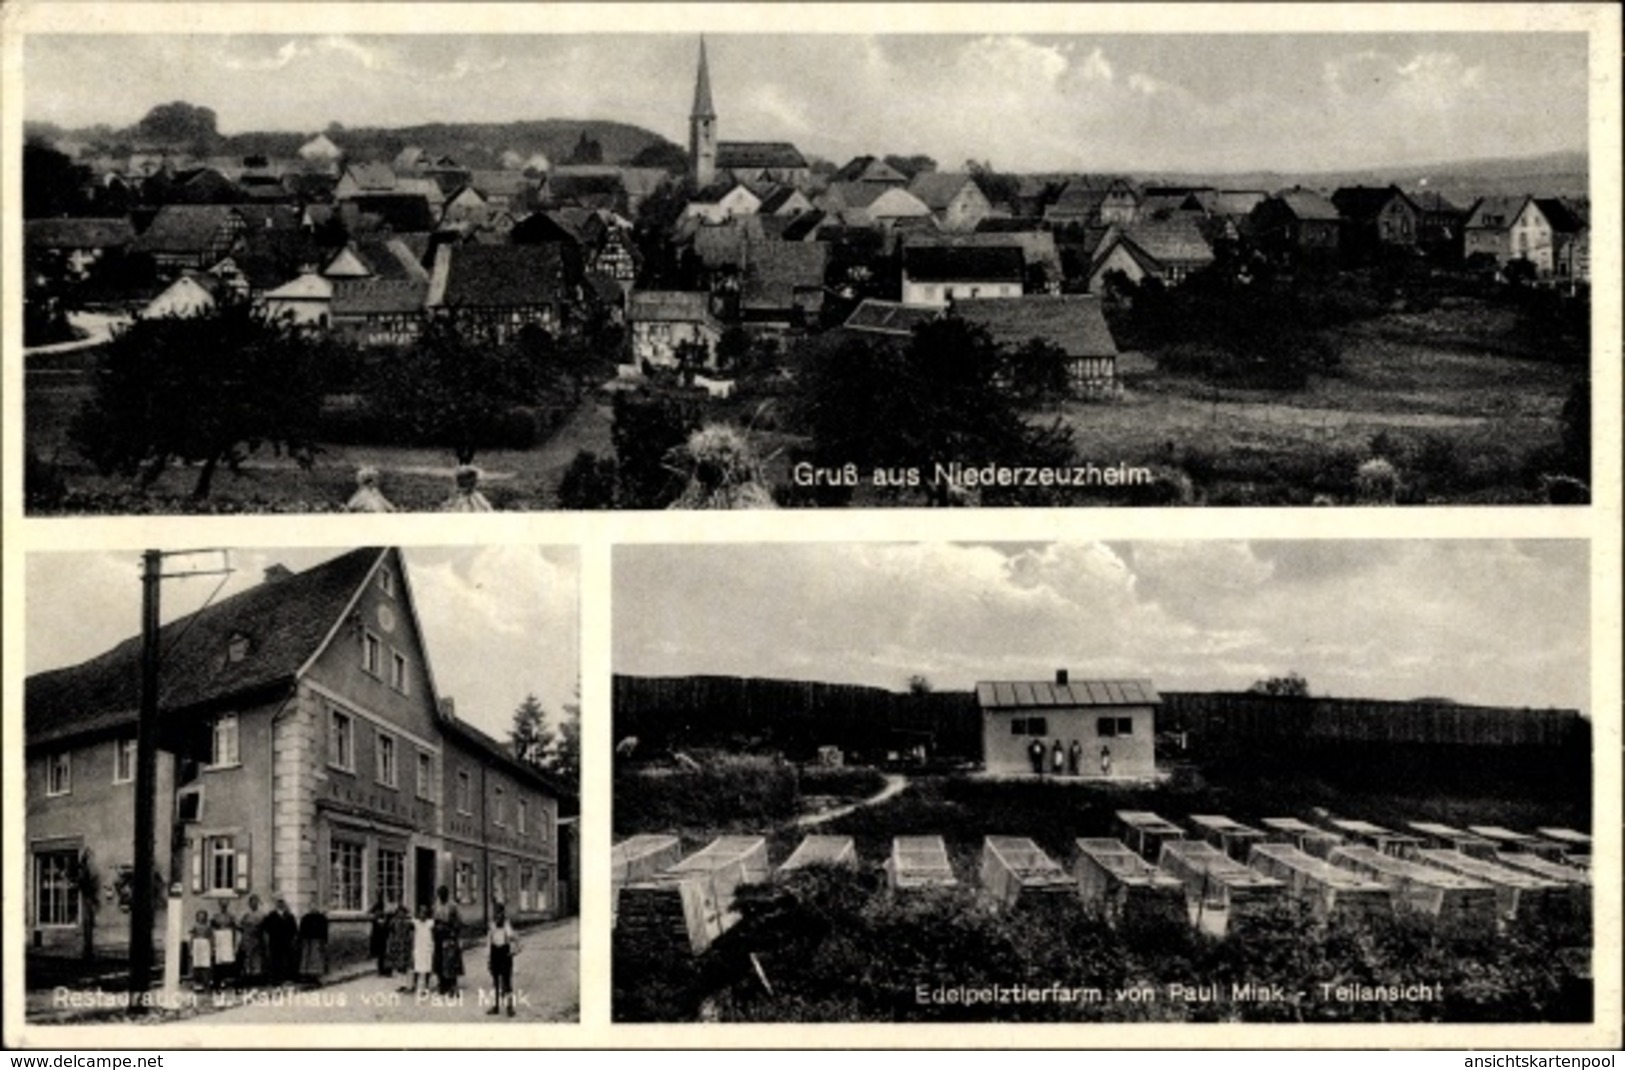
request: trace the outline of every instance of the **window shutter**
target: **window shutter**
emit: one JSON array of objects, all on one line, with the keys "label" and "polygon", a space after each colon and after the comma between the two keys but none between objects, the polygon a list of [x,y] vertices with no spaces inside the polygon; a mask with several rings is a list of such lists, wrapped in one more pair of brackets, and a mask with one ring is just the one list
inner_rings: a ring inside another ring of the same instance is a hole
[{"label": "window shutter", "polygon": [[243,845],[236,850],[236,870],[235,891],[239,893],[247,893],[251,887],[250,861],[251,856],[249,836],[242,836],[238,838]]},{"label": "window shutter", "polygon": [[198,839],[188,840],[188,853],[190,860],[191,883],[193,892],[199,894],[203,892],[203,872],[202,841]]}]

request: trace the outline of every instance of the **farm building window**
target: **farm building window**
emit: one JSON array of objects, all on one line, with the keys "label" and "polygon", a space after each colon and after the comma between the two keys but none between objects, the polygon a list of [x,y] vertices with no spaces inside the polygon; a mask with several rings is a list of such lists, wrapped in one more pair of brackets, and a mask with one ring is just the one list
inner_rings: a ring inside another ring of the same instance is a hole
[{"label": "farm building window", "polygon": [[1097,736],[1104,738],[1109,738],[1121,736],[1131,736],[1133,732],[1133,722],[1131,717],[1099,717],[1097,721]]},{"label": "farm building window", "polygon": [[239,723],[236,714],[226,714],[216,719],[211,727],[210,752],[208,765],[212,768],[234,766],[239,764]]},{"label": "farm building window", "polygon": [[46,795],[52,797],[71,793],[71,757],[69,753],[63,752],[49,756],[46,777]]},{"label": "farm building window", "polygon": [[37,853],[35,857],[35,923],[42,926],[70,926],[78,923],[80,910],[78,851],[73,849]]},{"label": "farm building window", "polygon": [[406,657],[398,651],[392,651],[391,664],[391,687],[398,692],[404,694],[409,693],[409,681],[408,662]]},{"label": "farm building window", "polygon": [[332,842],[330,856],[330,905],[333,910],[346,911],[361,911],[364,905],[365,846],[359,842],[336,839]]},{"label": "farm building window", "polygon": [[203,857],[207,879],[203,890],[205,894],[223,893],[234,894],[236,890],[237,876],[237,853],[232,836],[212,836],[203,841]]},{"label": "farm building window", "polygon": [[121,784],[133,781],[134,777],[136,750],[136,740],[132,738],[114,741],[113,784]]},{"label": "farm building window", "polygon": [[405,851],[380,847],[377,853],[377,881],[376,898],[387,904],[399,904],[404,902],[405,874]]},{"label": "farm building window", "polygon": [[345,771],[354,773],[354,722],[350,715],[335,709],[330,711],[329,754],[329,764]]},{"label": "farm building window", "polygon": [[1047,718],[1039,717],[1032,717],[1028,718],[1014,718],[1011,723],[1011,734],[1022,736],[1044,736],[1048,735],[1047,724]]}]

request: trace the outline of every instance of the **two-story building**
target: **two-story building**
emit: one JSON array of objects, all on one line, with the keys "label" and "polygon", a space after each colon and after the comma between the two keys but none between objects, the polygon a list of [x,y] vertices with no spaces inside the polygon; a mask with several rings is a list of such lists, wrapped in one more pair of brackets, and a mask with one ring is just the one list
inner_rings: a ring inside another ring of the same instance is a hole
[{"label": "two-story building", "polygon": [[[403,557],[396,549],[357,549],[298,574],[273,566],[260,584],[160,629],[156,871],[144,877],[171,894],[159,899],[158,933],[167,909],[243,912],[251,893],[265,904],[284,898],[297,914],[317,907],[328,915],[336,937],[363,933],[373,903],[430,904],[439,885],[477,889],[472,921],[484,919],[494,894],[522,912],[543,915],[556,906],[558,789],[441,709]],[[138,636],[85,663],[30,676],[25,685],[27,929],[32,947],[69,953],[89,937],[99,948],[128,944],[130,890],[135,883],[132,816],[142,640]],[[470,808],[460,792],[464,776],[507,798],[492,808]],[[496,864],[512,874],[493,884]],[[472,880],[461,866],[479,865]]]}]

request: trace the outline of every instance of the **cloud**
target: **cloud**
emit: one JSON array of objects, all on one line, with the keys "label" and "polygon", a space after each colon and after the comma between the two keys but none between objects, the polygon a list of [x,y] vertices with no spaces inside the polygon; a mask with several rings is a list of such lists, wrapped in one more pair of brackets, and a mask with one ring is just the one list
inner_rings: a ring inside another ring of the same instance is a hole
[{"label": "cloud", "polygon": [[269,72],[283,69],[295,60],[312,54],[311,48],[291,39],[278,48],[275,53],[268,57],[256,58],[242,58],[226,55],[218,59],[221,65],[232,70]]},{"label": "cloud", "polygon": [[494,73],[504,70],[509,64],[506,56],[484,61],[466,56],[458,56],[448,71],[438,76],[438,80],[445,82],[461,81],[472,75],[482,75]]}]

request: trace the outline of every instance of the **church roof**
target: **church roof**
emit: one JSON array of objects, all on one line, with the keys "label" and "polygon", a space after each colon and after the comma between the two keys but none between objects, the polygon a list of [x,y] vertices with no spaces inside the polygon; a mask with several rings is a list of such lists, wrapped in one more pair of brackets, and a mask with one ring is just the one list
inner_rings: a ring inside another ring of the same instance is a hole
[{"label": "church roof", "polygon": [[716,119],[716,113],[712,98],[704,38],[701,36],[699,60],[691,118]]},{"label": "church roof", "polygon": [[718,144],[717,164],[718,170],[764,168],[795,169],[808,167],[807,161],[793,144],[785,142],[722,141]]}]

